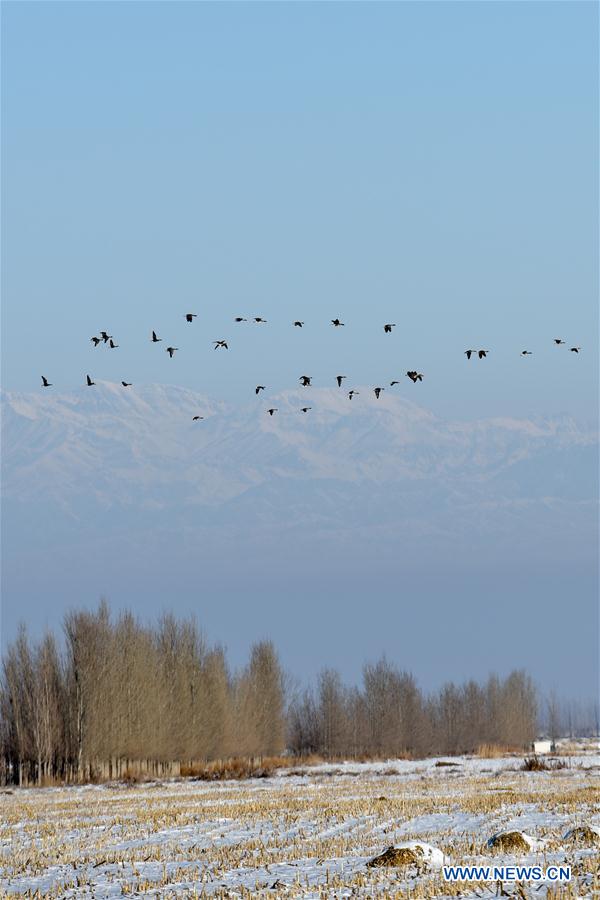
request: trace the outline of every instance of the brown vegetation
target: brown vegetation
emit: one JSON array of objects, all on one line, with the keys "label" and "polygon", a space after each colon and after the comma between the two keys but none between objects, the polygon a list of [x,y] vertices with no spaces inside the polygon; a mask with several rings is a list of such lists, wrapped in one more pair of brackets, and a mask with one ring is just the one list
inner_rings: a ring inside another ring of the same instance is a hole
[{"label": "brown vegetation", "polygon": [[[488,775],[465,765],[457,772],[442,768],[425,780],[418,765],[396,778],[384,777],[379,767],[369,767],[349,785],[346,774],[323,781],[316,775],[310,782],[282,779],[269,783],[242,780],[226,785],[189,779],[178,784],[126,785],[109,784],[94,792],[59,788],[51,792],[17,790],[2,798],[3,838],[6,848],[0,895],[15,898],[35,895],[34,878],[45,898],[116,895],[170,897],[181,896],[246,897],[393,897],[402,900],[472,895],[472,884],[446,882],[440,869],[423,864],[408,869],[361,864],[378,856],[386,847],[410,840],[433,844],[453,864],[484,865],[486,859],[500,860],[495,851],[481,847],[481,835],[509,829],[516,817],[534,815],[539,822],[532,835],[544,840],[544,849],[536,851],[535,862],[572,866],[573,880],[554,895],[555,899],[600,896],[597,854],[584,852],[564,831],[598,816],[597,774],[574,766],[557,779],[551,772],[534,778],[514,766],[501,766]],[[349,861],[340,871],[339,860]],[[465,828],[456,826],[464,816]],[[252,869],[256,878],[247,884]]]},{"label": "brown vegetation", "polygon": [[506,754],[508,748],[495,744],[486,743],[478,745],[474,754],[480,758],[487,759],[500,758]]},{"label": "brown vegetation", "polygon": [[316,690],[307,690],[291,702],[289,713],[289,748],[296,753],[316,752],[328,758],[420,758],[433,755],[454,755],[473,752],[474,748],[487,757],[504,755],[510,749],[521,751],[534,738],[536,723],[536,699],[534,687],[525,672],[514,672],[503,681],[492,675],[484,686],[471,681],[460,687],[449,683],[435,696],[425,697],[409,673],[401,672],[383,658],[377,664],[364,666],[364,689],[344,687],[337,672],[325,669],[319,677]]},{"label": "brown vegetation", "polygon": [[533,756],[525,758],[521,768],[525,771],[539,771],[558,770],[566,768],[567,764],[564,760],[556,759],[547,760],[534,754]]},{"label": "brown vegetation", "polygon": [[104,603],[94,612],[72,612],[65,619],[65,651],[60,655],[54,636],[48,634],[38,646],[31,647],[23,628],[4,659],[0,692],[1,780],[18,784],[125,779],[179,775],[182,763],[241,755],[261,756],[278,754],[285,748],[284,678],[272,643],[264,641],[253,646],[249,666],[234,677],[229,673],[222,648],[209,649],[193,621],[178,622],[172,615],[163,616],[155,630],[142,625],[126,612],[113,622]]},{"label": "brown vegetation", "polygon": [[250,662],[241,672],[231,674],[222,648],[209,648],[193,620],[179,621],[167,614],[153,628],[143,625],[126,611],[113,620],[105,602],[94,612],[71,612],[65,617],[63,647],[48,633],[38,645],[32,644],[23,628],[4,656],[0,684],[0,783],[39,784],[123,779],[130,781],[186,775],[209,779],[253,777],[273,771],[265,759],[279,756],[287,746],[296,764],[315,754],[326,759],[409,759],[471,752],[476,746],[495,756],[510,746],[522,749],[535,736],[536,700],[532,682],[523,672],[514,672],[503,681],[491,676],[485,684],[446,685],[435,695],[425,696],[411,676],[384,660],[364,666],[362,688],[344,686],[338,673],[328,668],[319,674],[316,689],[286,697],[286,682],[273,644],[265,640],[251,647]]},{"label": "brown vegetation", "polygon": [[402,847],[398,848],[391,846],[384,852],[367,863],[368,867],[394,866],[399,867],[419,864],[423,862],[423,852],[421,848],[417,846],[413,847]]},{"label": "brown vegetation", "polygon": [[197,780],[213,781],[268,777],[274,774],[278,769],[289,765],[289,759],[282,757],[269,757],[254,759],[246,757],[235,757],[225,760],[220,760],[204,763],[195,763],[181,766],[181,776],[186,777],[191,777]]},{"label": "brown vegetation", "polygon": [[489,842],[489,846],[495,850],[509,853],[522,852],[526,853],[531,851],[531,847],[529,843],[519,831],[507,831],[494,836]]},{"label": "brown vegetation", "polygon": [[596,847],[600,846],[600,833],[597,831],[586,825],[574,827],[566,836],[566,839],[581,846],[590,847]]}]

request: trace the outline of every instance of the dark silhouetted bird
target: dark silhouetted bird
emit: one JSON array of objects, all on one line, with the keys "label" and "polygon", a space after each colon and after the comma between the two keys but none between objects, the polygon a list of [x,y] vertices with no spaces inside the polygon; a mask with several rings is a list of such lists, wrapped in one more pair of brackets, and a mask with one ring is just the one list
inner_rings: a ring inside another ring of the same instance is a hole
[{"label": "dark silhouetted bird", "polygon": [[192,420],[195,421],[201,420],[205,418],[203,416],[195,415]]},{"label": "dark silhouetted bird", "polygon": [[348,394],[349,399],[352,400],[355,395],[359,395],[359,392],[355,390],[350,390]]},{"label": "dark silhouetted bird", "polygon": [[337,318],[333,320],[331,320],[332,324],[336,327],[344,326],[345,323],[342,322]]},{"label": "dark silhouetted bird", "polygon": [[383,389],[385,388],[377,387],[375,389],[374,387],[374,392],[377,399],[379,399],[380,394]]},{"label": "dark silhouetted bird", "polygon": [[312,377],[307,376],[303,375],[305,376],[300,376],[299,380],[301,381],[302,386],[310,386],[311,384],[311,379]]},{"label": "dark silhouetted bird", "polygon": [[109,346],[111,349],[115,349],[119,347],[119,345],[116,345],[113,340],[114,339],[110,339],[109,342]]},{"label": "dark silhouetted bird", "polygon": [[260,391],[265,389],[266,386],[261,385],[257,385],[259,386],[256,386],[255,391],[256,395],[258,395]]},{"label": "dark silhouetted bird", "polygon": [[95,385],[95,382],[93,382],[88,374],[86,377],[87,386],[91,386]]},{"label": "dark silhouetted bird", "polygon": [[297,320],[299,321],[294,321],[294,323],[293,323],[295,327],[303,327],[304,323],[304,322]]},{"label": "dark silhouetted bird", "polygon": [[45,387],[53,386],[52,383],[49,382],[45,376],[41,376],[42,382],[42,386]]},{"label": "dark silhouetted bird", "polygon": [[390,381],[390,386],[393,386],[400,383],[399,381],[395,380],[391,382]]},{"label": "dark silhouetted bird", "polygon": [[186,322],[191,323],[193,322],[193,318],[197,317],[197,314],[187,313],[186,315],[185,313],[185,318]]},{"label": "dark silhouetted bird", "polygon": [[346,376],[341,375],[337,375],[336,378],[338,386],[339,387],[343,386],[342,385],[342,380],[346,379]]},{"label": "dark silhouetted bird", "polygon": [[479,349],[478,354],[479,359],[485,358],[489,352],[489,350],[480,350]]},{"label": "dark silhouetted bird", "polygon": [[531,355],[533,354],[529,351],[525,350],[524,349],[521,353],[522,356]]},{"label": "dark silhouetted bird", "polygon": [[101,339],[95,336],[89,339],[93,343],[96,348],[101,341]]},{"label": "dark silhouetted bird", "polygon": [[405,374],[415,383],[418,381],[422,381],[423,379],[423,375],[414,370],[413,371],[409,371]]},{"label": "dark silhouetted bird", "polygon": [[125,387],[132,386],[132,383],[129,383],[125,381],[121,381],[122,386]]},{"label": "dark silhouetted bird", "polygon": [[220,341],[213,341],[215,350],[221,348],[228,349],[228,345],[226,341],[222,340],[218,340]]},{"label": "dark silhouetted bird", "polygon": [[391,333],[393,327],[396,327],[394,323],[389,323],[384,325],[384,332],[387,333]]},{"label": "dark silhouetted bird", "polygon": [[565,341],[559,338],[555,338],[553,342],[557,345],[561,345],[565,343]]},{"label": "dark silhouetted bird", "polygon": [[302,413],[306,413],[308,411],[312,409],[311,407],[302,407],[301,410]]},{"label": "dark silhouetted bird", "polygon": [[178,349],[179,348],[172,347],[168,347],[165,352],[168,352],[171,359],[172,357],[173,359],[173,355]]},{"label": "dark silhouetted bird", "polygon": [[466,357],[470,360],[473,353],[477,351],[471,350],[466,350],[464,354],[468,356]]},{"label": "dark silhouetted bird", "polygon": [[579,347],[571,347],[570,350],[572,352],[579,353],[579,352],[581,348]]},{"label": "dark silhouetted bird", "polygon": [[269,416],[273,416],[274,412],[278,411],[278,408],[272,408],[268,409]]},{"label": "dark silhouetted bird", "polygon": [[101,337],[105,344],[106,343],[107,343],[112,336],[107,334],[107,332],[103,331],[100,332]]},{"label": "dark silhouetted bird", "polygon": [[154,342],[159,342],[163,340],[159,338],[158,338],[155,332],[156,331],[152,331],[152,336],[151,341]]},{"label": "dark silhouetted bird", "polygon": [[246,322],[248,320],[245,318],[241,317],[237,316],[239,317],[235,317],[234,321],[238,323],[242,322]]},{"label": "dark silhouetted bird", "polygon": [[254,321],[257,323],[265,323],[268,321],[261,317],[254,317]]}]

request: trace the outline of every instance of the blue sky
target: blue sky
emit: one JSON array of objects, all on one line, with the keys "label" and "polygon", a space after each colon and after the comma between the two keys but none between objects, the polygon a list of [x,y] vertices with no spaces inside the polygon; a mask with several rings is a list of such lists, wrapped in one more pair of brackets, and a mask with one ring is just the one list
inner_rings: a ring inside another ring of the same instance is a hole
[{"label": "blue sky", "polygon": [[[326,385],[341,371],[359,384],[377,384],[414,367],[426,374],[418,393],[423,406],[446,418],[567,414],[587,422],[597,418],[598,386],[598,6],[591,3],[48,3],[2,4],[2,379],[5,390],[38,390],[43,373],[62,391],[81,386],[86,372],[100,379],[174,383],[220,399],[246,401],[258,382],[274,390],[294,386],[304,371]],[[447,587],[472,605],[481,590],[464,572]],[[104,327],[117,337],[119,350],[93,349],[88,339]],[[522,595],[549,590],[557,607],[563,592],[530,575]],[[490,348],[489,360],[467,363],[462,352],[468,347]],[[586,570],[580,586],[589,610],[596,576]],[[266,317],[268,326],[233,325],[234,315]],[[558,336],[583,348],[579,357],[551,343]],[[229,338],[230,352],[213,352],[212,340]],[[415,575],[415,590],[430,598],[434,590]],[[377,589],[380,603],[390,596],[391,579]],[[171,362],[162,349],[170,342],[181,349]],[[156,348],[148,340],[153,327],[165,341]],[[191,327],[181,318],[188,309],[199,315]],[[347,326],[335,331],[328,322],[339,315]],[[391,337],[381,331],[387,321],[398,323]],[[572,583],[572,573],[565,571],[555,584]],[[290,325],[298,317],[307,323],[301,332]],[[272,605],[278,594],[264,583]]]},{"label": "blue sky", "polygon": [[[595,407],[597,309],[597,7],[589,3],[210,4],[4,4],[3,8],[3,207],[4,387],[36,389],[43,371],[60,387],[78,386],[90,367],[98,378],[174,382],[233,400],[259,377],[287,387],[308,364],[317,381],[327,384],[341,367],[365,384],[414,366],[428,373],[423,398],[437,413],[455,415],[569,413],[590,418]],[[92,353],[88,338],[104,327],[119,337],[121,358]],[[147,342],[151,327],[182,350],[172,363]],[[492,348],[485,371],[467,368],[462,352],[468,346]],[[270,329],[237,331],[230,320],[237,314],[266,316]],[[586,348],[579,360],[553,351],[554,335]],[[227,336],[234,346],[226,358],[212,352],[211,340]],[[328,322],[338,314],[348,323],[343,333],[334,333]],[[200,314],[191,330],[180,317],[188,308]],[[388,320],[399,324],[392,338],[384,338],[380,326]],[[302,336],[288,325],[297,316],[308,322]],[[536,355],[523,361],[516,354],[526,347]]]}]

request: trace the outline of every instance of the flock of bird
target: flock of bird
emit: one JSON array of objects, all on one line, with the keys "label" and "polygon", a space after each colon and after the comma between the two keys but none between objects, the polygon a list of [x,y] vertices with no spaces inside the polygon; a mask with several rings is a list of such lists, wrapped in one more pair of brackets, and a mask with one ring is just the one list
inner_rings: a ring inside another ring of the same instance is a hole
[{"label": "flock of bird", "polygon": [[[114,336],[103,330],[98,335],[94,335],[90,339],[95,348],[101,344],[106,345],[110,349],[119,349],[119,344],[114,343]],[[490,351],[486,349],[468,349],[463,352],[469,361],[473,357],[484,359]],[[415,384],[423,380],[423,374],[415,370],[409,370],[404,374]],[[215,350],[223,349],[228,350],[229,346],[227,340],[220,339],[212,342]],[[310,387],[312,383],[312,376],[302,375],[298,379],[302,387]],[[384,333],[391,334],[397,323],[384,323],[383,328]],[[191,325],[198,314],[192,313],[185,313],[184,320]],[[153,329],[150,340],[155,345],[163,341]],[[259,325],[267,324],[267,320],[259,316],[254,316],[251,321]],[[338,318],[329,321],[335,328],[344,327],[345,323]],[[164,349],[172,359],[178,348],[173,346],[169,346]],[[42,387],[47,388],[54,386],[46,377],[41,375]],[[336,375],[337,387],[342,388],[342,382],[348,377],[344,375]],[[375,396],[378,400],[384,387],[377,386],[372,389]],[[360,394],[357,390],[352,389],[347,392],[349,401]],[[257,396],[266,389],[266,385],[257,385],[254,392]],[[238,324],[251,320],[237,315],[233,321]],[[88,373],[86,379],[86,386],[91,387],[96,385]],[[305,323],[300,320],[295,320],[292,327],[304,328]],[[565,341],[560,338],[554,338],[553,342],[557,346],[565,345]],[[299,410],[303,415],[311,410],[312,406],[302,406]],[[270,407],[266,411],[270,416],[279,411],[278,408]],[[574,346],[569,348],[572,353],[580,353],[581,347]],[[122,380],[121,385],[125,388],[131,387],[133,383]],[[522,350],[520,356],[526,356],[533,355],[530,350]],[[195,414],[192,421],[200,421],[205,417]],[[389,387],[393,387],[401,382],[392,379]]]}]

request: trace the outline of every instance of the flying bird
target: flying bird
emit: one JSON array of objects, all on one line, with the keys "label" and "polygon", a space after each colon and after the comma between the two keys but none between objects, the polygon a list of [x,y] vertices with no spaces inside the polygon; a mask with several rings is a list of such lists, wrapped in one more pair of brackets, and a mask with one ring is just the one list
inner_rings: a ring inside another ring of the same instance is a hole
[{"label": "flying bird", "polygon": [[581,348],[579,347],[571,347],[570,350],[572,352],[579,353],[579,352]]},{"label": "flying bird", "polygon": [[478,353],[479,360],[486,357],[489,350],[479,350]]},{"label": "flying bird", "polygon": [[374,387],[374,392],[377,399],[379,399],[380,394],[383,389],[385,388],[377,387],[375,389]]},{"label": "flying bird", "polygon": [[332,323],[335,327],[344,326],[345,323],[342,322],[337,318],[333,320],[331,320]]},{"label": "flying bird", "polygon": [[278,409],[276,408],[272,408],[268,409],[269,416],[273,416],[274,412],[278,411]]},{"label": "flying bird", "polygon": [[359,392],[355,390],[350,390],[348,394],[349,399],[352,400],[354,395],[359,395]]},{"label": "flying bird", "polygon": [[477,351],[471,350],[467,350],[463,352],[468,356],[466,357],[470,360],[473,353]]},{"label": "flying bird", "polygon": [[395,323],[389,323],[384,325],[384,332],[387,333],[391,333],[393,327],[396,327]]},{"label": "flying bird", "polygon": [[192,418],[192,421],[196,421],[204,419],[204,417],[202,416],[197,415]]},{"label": "flying bird", "polygon": [[228,345],[226,341],[222,340],[217,340],[219,341],[213,341],[214,347],[215,350],[221,348],[228,349]]},{"label": "flying bird", "polygon": [[305,322],[299,321],[294,321],[294,323],[293,323],[295,327],[303,327],[304,323]]},{"label": "flying bird", "polygon": [[95,336],[90,338],[90,341],[93,342],[96,348],[101,341],[101,338]]},{"label": "flying bird", "polygon": [[565,341],[559,338],[555,338],[554,341],[555,345],[561,345],[565,343]]},{"label": "flying bird", "polygon": [[152,331],[152,336],[151,341],[155,343],[156,342],[162,341],[162,339],[158,338],[155,332],[156,331]]},{"label": "flying bird", "polygon": [[187,313],[186,312],[185,317],[186,322],[191,323],[193,322],[193,318],[197,317],[197,314]]},{"label": "flying bird", "polygon": [[119,347],[119,345],[116,345],[113,340],[112,337],[109,341],[109,346],[111,349],[115,349]]},{"label": "flying bird", "polygon": [[336,376],[338,387],[342,387],[342,380],[346,379],[347,376],[340,375]]},{"label": "flying bird", "polygon": [[49,382],[45,376],[41,376],[42,382],[42,386],[44,387],[53,386],[52,383]]},{"label": "flying bird", "polygon": [[95,382],[92,381],[89,375],[90,374],[86,375],[87,386],[91,386],[95,385]]},{"label": "flying bird", "polygon": [[265,323],[268,321],[261,317],[254,317],[254,321],[257,323]]},{"label": "flying bird", "polygon": [[301,410],[302,413],[306,413],[308,411],[312,409],[312,407],[302,407]]},{"label": "flying bird", "polygon": [[265,389],[266,386],[261,385],[257,385],[259,386],[256,386],[255,391],[256,395],[258,395],[260,391]]},{"label": "flying bird", "polygon": [[409,371],[405,374],[415,383],[418,381],[422,381],[423,379],[423,375],[413,370],[414,371]]},{"label": "flying bird", "polygon": [[129,383],[125,381],[121,381],[122,386],[125,387],[132,386],[132,383]]},{"label": "flying bird", "polygon": [[168,347],[165,352],[168,352],[170,356],[170,358],[173,358],[173,355],[176,350],[178,350],[178,348],[172,347]]},{"label": "flying bird", "polygon": [[102,340],[103,338],[104,343],[106,343],[114,336],[108,335],[106,331],[101,331],[100,333]]},{"label": "flying bird", "polygon": [[311,377],[303,375],[304,376],[300,376],[299,380],[301,381],[303,387],[304,386],[310,386],[311,384]]},{"label": "flying bird", "polygon": [[390,382],[390,386],[393,386],[397,384],[400,384],[400,382],[396,380]]},{"label": "flying bird", "polygon": [[522,352],[521,350],[521,355],[524,356],[528,355],[532,355],[531,351],[523,350]]},{"label": "flying bird", "polygon": [[247,321],[247,319],[242,317],[238,317],[235,317],[234,321],[238,323]]}]

